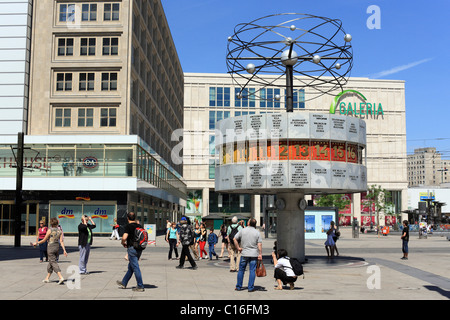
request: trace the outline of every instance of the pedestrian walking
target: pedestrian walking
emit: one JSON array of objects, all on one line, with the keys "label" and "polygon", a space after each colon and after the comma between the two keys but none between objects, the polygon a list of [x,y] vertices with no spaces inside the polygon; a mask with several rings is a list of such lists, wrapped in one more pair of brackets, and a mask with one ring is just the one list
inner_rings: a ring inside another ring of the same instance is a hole
[{"label": "pedestrian walking", "polygon": [[400,259],[404,260],[408,260],[408,256],[409,250],[408,246],[409,240],[409,224],[407,220],[404,220],[403,223],[403,229],[401,237],[402,241],[402,247],[403,257]]},{"label": "pedestrian walking", "polygon": [[279,285],[274,290],[283,290],[283,285],[289,284],[290,290],[294,290],[294,282],[298,279],[294,272],[290,262],[287,251],[284,249],[278,249],[276,254],[274,250],[272,253],[272,257],[274,265],[274,277]]},{"label": "pedestrian walking", "polygon": [[110,240],[113,240],[115,238],[118,240],[120,240],[119,232],[118,231],[120,226],[119,225],[117,222],[117,218],[114,218],[114,223],[110,226],[112,226],[112,233],[110,237]]},{"label": "pedestrian walking", "polygon": [[262,240],[259,232],[256,228],[256,219],[252,218],[248,222],[248,226],[245,228],[240,230],[234,238],[234,246],[241,252],[241,256],[237,278],[237,282],[235,290],[239,291],[243,289],[242,287],[245,270],[248,264],[249,268],[248,293],[255,291],[254,282],[255,282],[257,261],[262,259]]},{"label": "pedestrian walking", "polygon": [[167,218],[166,220],[166,225],[165,232],[166,234],[168,230],[171,226],[172,224]]},{"label": "pedestrian walking", "polygon": [[82,215],[81,222],[78,226],[78,230],[79,234],[78,239],[78,246],[80,255],[79,260],[79,274],[88,274],[87,268],[87,264],[89,259],[90,249],[93,242],[93,234],[92,230],[96,227],[95,223],[90,216]]},{"label": "pedestrian walking", "polygon": [[197,220],[195,222],[195,227],[193,231],[194,231],[194,246],[196,259],[198,260],[200,256],[199,253],[199,241],[201,233],[200,226]]},{"label": "pedestrian walking", "polygon": [[[207,238],[207,232],[206,227],[204,223],[201,223],[200,230],[200,236],[198,242],[199,243],[200,259],[204,259],[206,259],[208,254],[207,253],[205,249],[206,242]],[[205,255],[205,257],[203,258],[203,252]]]},{"label": "pedestrian walking", "polygon": [[214,229],[212,226],[210,229],[210,233],[208,236],[209,255],[209,259],[212,260],[212,256],[214,255],[218,260],[218,256],[215,252],[214,248],[218,241],[218,236],[215,234]]},{"label": "pedestrian walking", "polygon": [[137,282],[137,286],[132,289],[133,291],[142,292],[145,290],[139,265],[139,260],[142,254],[142,250],[134,248],[135,235],[135,231],[138,227],[142,228],[142,226],[137,223],[136,216],[134,212],[129,212],[127,215],[128,224],[125,227],[121,242],[123,246],[127,249],[128,269],[124,277],[121,281],[116,281],[120,288],[125,289],[127,285],[133,274],[134,274]]},{"label": "pedestrian walking", "polygon": [[172,260],[172,253],[174,250],[176,258],[174,259],[178,259],[178,252],[177,248],[179,240],[179,236],[177,228],[175,222],[172,222],[171,226],[168,228],[165,239],[167,243],[168,242],[170,247],[168,256],[168,260]]},{"label": "pedestrian walking", "polygon": [[230,272],[236,272],[238,271],[241,254],[239,250],[237,248],[234,243],[234,236],[243,228],[238,224],[238,220],[236,216],[235,215],[232,219],[232,224],[228,227],[227,232],[227,236],[229,243],[230,266]]},{"label": "pedestrian walking", "polygon": [[222,224],[220,230],[219,238],[220,237],[222,237],[221,254],[220,252],[219,258],[222,258],[225,248],[228,253],[228,257],[230,256],[229,251],[229,243],[227,233],[227,228],[225,224]]},{"label": "pedestrian walking", "polygon": [[179,269],[183,269],[186,257],[188,259],[191,265],[192,269],[197,269],[197,266],[195,262],[190,253],[189,248],[194,242],[194,237],[195,239],[194,233],[191,226],[187,222],[186,218],[183,217],[181,221],[181,226],[179,234],[179,242],[182,246],[182,249],[180,257],[179,264],[176,268]]},{"label": "pedestrian walking", "polygon": [[[40,242],[39,241],[44,239],[46,234],[48,230],[48,228],[45,224],[43,220],[42,219],[39,223],[40,226],[39,226],[37,234],[36,242]],[[48,257],[47,250],[48,242],[46,241],[40,244],[39,243],[40,258],[40,262],[43,262],[43,258],[45,257],[45,261],[48,262]]]},{"label": "pedestrian walking", "polygon": [[61,238],[62,232],[58,227],[58,223],[59,223],[57,218],[50,218],[50,224],[51,228],[48,229],[46,234],[44,238],[34,243],[33,246],[43,243],[48,241],[48,245],[47,249],[48,257],[47,275],[43,282],[46,283],[50,283],[49,278],[53,272],[57,273],[59,279],[58,284],[63,284],[65,279],[63,277],[59,266],[57,260],[57,256],[61,246],[64,256],[68,257],[65,247],[63,239]]}]

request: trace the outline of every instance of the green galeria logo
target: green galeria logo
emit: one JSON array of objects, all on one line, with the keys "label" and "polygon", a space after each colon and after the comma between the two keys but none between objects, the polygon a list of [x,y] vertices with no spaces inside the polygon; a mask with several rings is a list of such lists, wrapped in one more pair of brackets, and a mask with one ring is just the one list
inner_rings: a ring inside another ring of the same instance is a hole
[{"label": "green galeria logo", "polygon": [[367,100],[364,95],[359,92],[360,91],[352,90],[344,90],[336,96],[334,100],[331,104],[330,108],[330,112],[331,114],[335,114],[337,104],[341,98],[349,93],[353,93],[359,96],[365,101]]},{"label": "green galeria logo", "polygon": [[[338,94],[334,99],[330,106],[330,114],[335,114],[338,108],[341,115],[347,115],[360,116],[362,117],[371,115],[372,116],[384,115],[383,109],[381,103],[369,103],[364,95],[358,91],[349,89],[351,90],[345,90]],[[349,102],[348,104],[344,102],[340,102],[346,95],[355,95],[363,101],[359,103],[359,109],[356,102]]]}]

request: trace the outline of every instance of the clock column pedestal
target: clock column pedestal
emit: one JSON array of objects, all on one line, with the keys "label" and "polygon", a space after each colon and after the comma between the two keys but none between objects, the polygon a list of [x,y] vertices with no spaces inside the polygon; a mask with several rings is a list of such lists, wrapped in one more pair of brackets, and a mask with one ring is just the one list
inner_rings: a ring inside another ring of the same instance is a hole
[{"label": "clock column pedestal", "polygon": [[277,193],[277,200],[276,204],[277,208],[277,248],[287,250],[289,257],[296,257],[301,263],[305,262],[305,215],[304,210],[306,207],[306,202],[304,199],[304,194],[299,192],[291,192],[287,193]]}]

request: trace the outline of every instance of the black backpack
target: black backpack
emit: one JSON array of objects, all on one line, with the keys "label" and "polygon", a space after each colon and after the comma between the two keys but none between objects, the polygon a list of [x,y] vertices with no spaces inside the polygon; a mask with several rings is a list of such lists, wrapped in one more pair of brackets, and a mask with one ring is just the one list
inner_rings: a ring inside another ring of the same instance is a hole
[{"label": "black backpack", "polygon": [[292,269],[295,275],[298,276],[303,275],[303,279],[304,277],[303,267],[300,261],[296,258],[289,258],[289,259],[291,266]]},{"label": "black backpack", "polygon": [[[239,229],[238,231],[239,225],[235,227],[230,227],[231,229],[231,231],[228,237],[229,240],[232,245],[234,242],[234,238],[239,231]],[[239,240],[238,242],[240,242]]]}]

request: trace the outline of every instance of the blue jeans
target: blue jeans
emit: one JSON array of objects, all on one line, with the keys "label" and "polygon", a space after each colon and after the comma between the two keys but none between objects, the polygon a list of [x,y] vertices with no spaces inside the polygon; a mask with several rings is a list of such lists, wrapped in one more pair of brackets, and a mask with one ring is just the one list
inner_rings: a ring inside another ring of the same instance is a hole
[{"label": "blue jeans", "polygon": [[133,274],[134,273],[137,283],[137,287],[140,288],[144,288],[142,277],[138,262],[140,257],[142,253],[142,250],[137,250],[133,247],[129,247],[127,250],[129,263],[128,264],[128,270],[124,277],[122,281],[123,286],[127,286],[128,283]]},{"label": "blue jeans", "polygon": [[249,265],[249,271],[248,290],[250,291],[254,290],[254,284],[256,275],[257,257],[247,257],[241,256],[237,278],[237,280],[236,289],[241,290],[242,288],[243,281],[245,270],[247,266],[248,263]]},{"label": "blue jeans", "polygon": [[216,252],[215,254],[214,246],[215,244],[213,243],[211,244],[209,244],[209,256],[211,260],[212,258],[212,256],[217,256]]},{"label": "blue jeans", "polygon": [[404,253],[408,253],[408,241],[404,240],[402,240],[402,252]]},{"label": "blue jeans", "polygon": [[79,266],[80,274],[87,273],[87,265],[89,257],[90,251],[90,245],[88,244],[87,243],[85,247],[82,247],[80,244],[79,247],[80,256],[79,261]]}]

